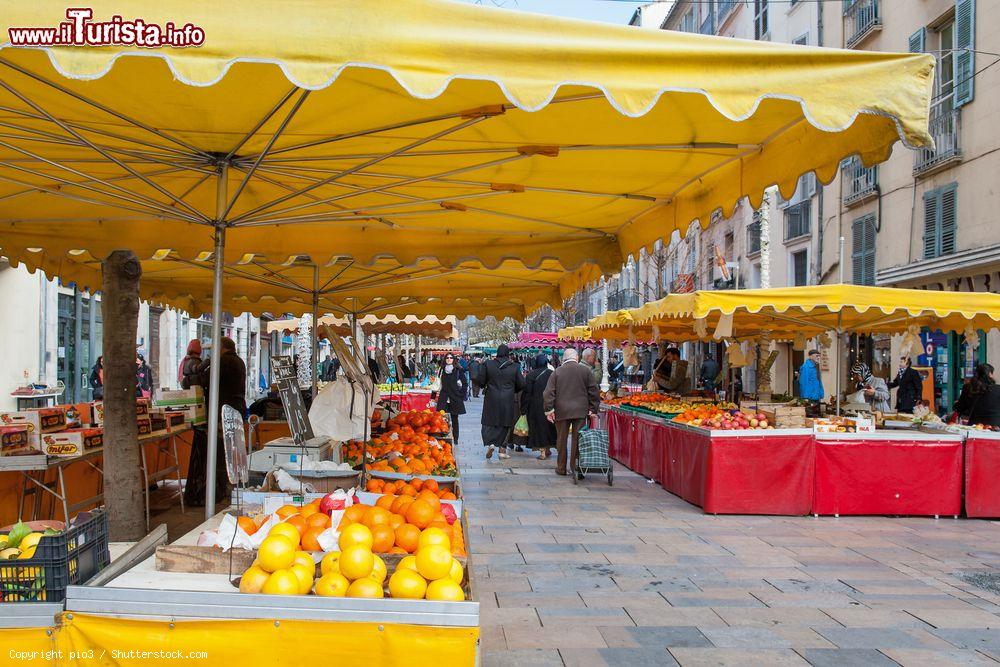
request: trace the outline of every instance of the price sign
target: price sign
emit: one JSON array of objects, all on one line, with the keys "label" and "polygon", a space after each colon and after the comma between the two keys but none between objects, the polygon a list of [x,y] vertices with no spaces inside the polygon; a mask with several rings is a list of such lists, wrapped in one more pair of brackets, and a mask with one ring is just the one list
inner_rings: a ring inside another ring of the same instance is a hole
[{"label": "price sign", "polygon": [[292,438],[296,445],[302,445],[314,436],[298,383],[296,371],[291,356],[273,356],[270,361],[273,381],[277,385]]}]

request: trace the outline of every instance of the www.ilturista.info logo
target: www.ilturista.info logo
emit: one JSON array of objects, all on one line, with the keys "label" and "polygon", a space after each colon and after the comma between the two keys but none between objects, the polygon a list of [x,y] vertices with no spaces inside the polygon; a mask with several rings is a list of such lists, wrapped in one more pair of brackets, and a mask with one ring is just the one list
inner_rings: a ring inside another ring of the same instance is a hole
[{"label": "www.ilturista.info logo", "polygon": [[66,13],[67,20],[54,27],[9,27],[8,33],[11,46],[133,46],[147,48],[201,46],[205,40],[205,33],[203,29],[190,23],[180,26],[170,21],[162,25],[147,22],[139,18],[128,20],[119,15],[112,16],[109,21],[93,21],[93,10],[89,8],[67,8]]}]

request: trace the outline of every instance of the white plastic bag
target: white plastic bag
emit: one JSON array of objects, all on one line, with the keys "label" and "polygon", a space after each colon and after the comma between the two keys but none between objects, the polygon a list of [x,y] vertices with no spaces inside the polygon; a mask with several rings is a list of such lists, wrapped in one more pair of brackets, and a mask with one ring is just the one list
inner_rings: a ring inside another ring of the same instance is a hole
[{"label": "white plastic bag", "polygon": [[[309,413],[309,417],[315,436],[326,436],[341,442],[353,439],[361,439],[370,434],[369,417],[380,396],[377,389],[372,389],[367,404],[361,385],[355,385],[353,391],[351,383],[344,377],[340,377],[335,381],[327,384],[314,399]],[[340,447],[334,447],[332,453],[332,459],[340,463]]]}]

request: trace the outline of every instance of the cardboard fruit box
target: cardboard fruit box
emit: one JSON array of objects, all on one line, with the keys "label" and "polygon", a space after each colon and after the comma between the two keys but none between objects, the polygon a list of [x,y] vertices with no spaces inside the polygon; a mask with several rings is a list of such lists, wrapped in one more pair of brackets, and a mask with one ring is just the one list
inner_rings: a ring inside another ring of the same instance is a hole
[{"label": "cardboard fruit box", "polygon": [[103,446],[103,429],[99,428],[68,429],[57,433],[43,434],[40,437],[42,451],[49,456],[71,457],[80,455],[89,450]]},{"label": "cardboard fruit box", "polygon": [[42,408],[24,411],[0,413],[0,425],[27,425],[29,435],[57,432],[66,429],[66,413],[62,408]]},{"label": "cardboard fruit box", "polygon": [[30,454],[38,452],[33,446],[29,438],[27,425],[19,424],[20,425],[0,426],[0,456],[17,456]]}]

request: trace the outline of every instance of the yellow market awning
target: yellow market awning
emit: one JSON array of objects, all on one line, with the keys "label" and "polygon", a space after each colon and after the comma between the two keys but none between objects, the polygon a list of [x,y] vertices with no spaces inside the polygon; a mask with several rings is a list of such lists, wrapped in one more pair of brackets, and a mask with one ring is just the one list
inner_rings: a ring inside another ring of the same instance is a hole
[{"label": "yellow market awning", "polygon": [[[962,332],[969,327],[987,331],[1000,326],[1000,295],[991,293],[974,293],[870,287],[844,284],[728,291],[704,291],[669,296],[634,309],[609,313],[592,319],[589,324],[593,336],[614,339],[627,338],[629,326],[638,337],[656,327],[661,339],[676,340],[710,339],[724,316],[731,316],[732,338],[756,337],[766,332],[776,339],[791,339],[798,335],[810,337],[830,331],[869,333],[902,333],[911,325],[937,330]],[[695,324],[704,321],[704,337],[698,334]]]},{"label": "yellow market awning", "polygon": [[[402,317],[389,316],[379,317],[369,315],[358,319],[359,326],[365,334],[375,335],[384,333],[418,335],[441,339],[456,339],[458,335],[455,325],[457,320],[450,316],[445,318],[408,316]],[[319,324],[341,336],[349,336],[351,331],[350,321],[343,317],[325,316],[320,318]],[[271,321],[267,323],[267,332],[282,332],[298,330],[300,323],[296,317],[292,319]],[[326,337],[320,329],[321,338]]]},{"label": "yellow market awning", "polygon": [[[931,145],[926,126],[935,65],[932,55],[815,48],[600,24],[438,0],[255,0],[237,5],[190,0],[93,2],[95,20],[140,18],[149,25],[191,25],[204,32],[204,44],[185,48],[120,46],[0,47],[0,253],[30,264],[29,249],[41,249],[55,268],[75,249],[103,258],[113,249],[133,249],[143,260],[167,251],[191,261],[213,250],[217,227],[225,229],[225,263],[232,265],[252,256],[277,265],[302,254],[324,264],[344,256],[366,265],[388,257],[405,266],[428,259],[451,269],[473,259],[492,269],[512,260],[534,268],[551,259],[568,270],[594,263],[606,272],[616,271],[625,256],[720,210],[727,216],[744,195],[757,207],[765,188],[774,183],[790,198],[799,175],[811,171],[828,183],[843,158],[858,153],[866,166],[885,160],[898,140],[912,147]],[[0,19],[0,39],[10,39],[10,27],[54,27],[67,20],[65,2],[4,0]],[[564,289],[580,287],[580,275],[567,274]]]},{"label": "yellow market awning", "polygon": [[560,329],[557,335],[560,340],[578,341],[591,340],[591,333],[589,327],[585,326],[571,326]]}]

